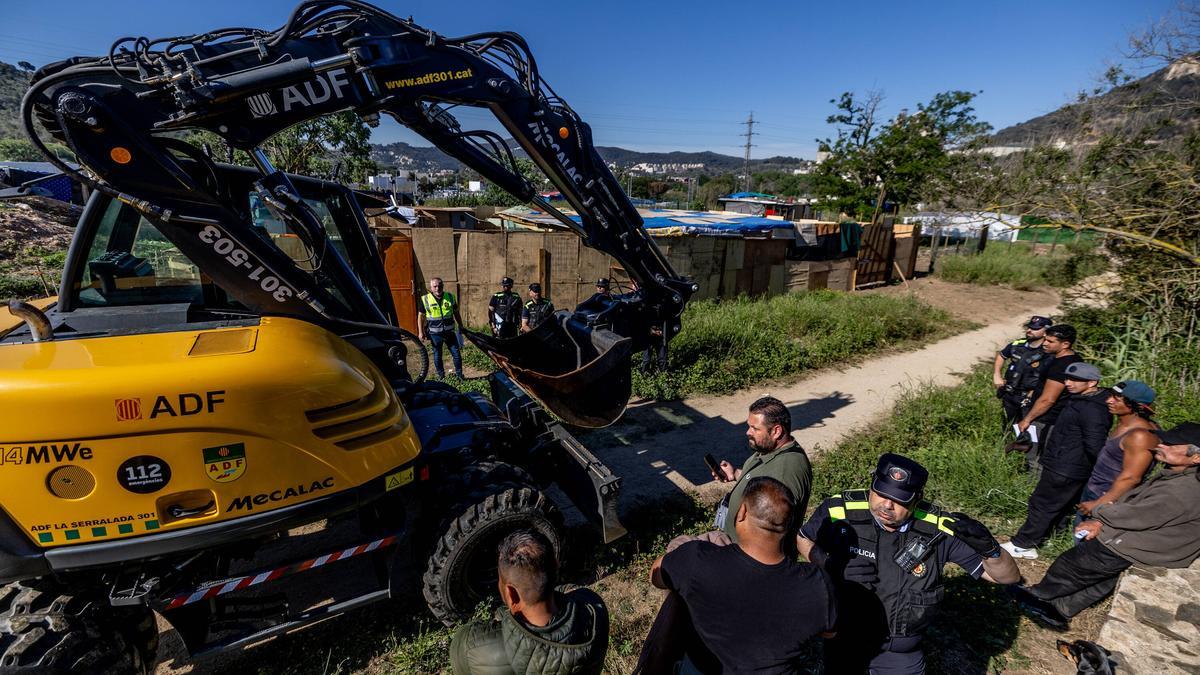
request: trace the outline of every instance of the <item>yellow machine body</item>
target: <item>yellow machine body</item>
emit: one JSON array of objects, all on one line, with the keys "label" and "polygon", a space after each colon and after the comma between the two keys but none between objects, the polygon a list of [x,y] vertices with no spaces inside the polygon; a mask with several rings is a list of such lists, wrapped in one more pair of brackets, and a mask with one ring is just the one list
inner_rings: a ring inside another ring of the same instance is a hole
[{"label": "yellow machine body", "polygon": [[290,506],[380,480],[387,491],[410,483],[421,444],[393,389],[365,355],[332,333],[307,322],[266,317],[254,325],[188,331],[64,339],[47,342],[0,345],[0,506],[36,545],[45,548],[114,540],[227,521]]}]

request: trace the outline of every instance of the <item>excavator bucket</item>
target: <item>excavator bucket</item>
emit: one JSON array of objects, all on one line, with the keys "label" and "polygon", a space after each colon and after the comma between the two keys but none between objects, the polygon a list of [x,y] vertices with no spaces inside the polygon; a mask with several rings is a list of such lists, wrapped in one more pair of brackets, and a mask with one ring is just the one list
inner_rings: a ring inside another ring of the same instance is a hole
[{"label": "excavator bucket", "polygon": [[625,409],[631,394],[630,359],[633,341],[606,329],[589,327],[576,319],[568,312],[562,310],[529,332],[509,340],[464,330],[465,336],[491,357],[499,367],[549,411],[571,425],[588,428],[607,426],[617,420]]}]

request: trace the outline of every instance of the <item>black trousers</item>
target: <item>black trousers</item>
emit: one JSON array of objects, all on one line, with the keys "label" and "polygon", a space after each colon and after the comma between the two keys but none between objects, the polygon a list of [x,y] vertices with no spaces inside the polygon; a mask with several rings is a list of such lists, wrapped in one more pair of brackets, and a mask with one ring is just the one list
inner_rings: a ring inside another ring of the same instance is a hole
[{"label": "black trousers", "polygon": [[1024,403],[1028,400],[1024,397],[1010,394],[1002,394],[1000,399],[1005,415],[1005,422],[1004,433],[1011,433],[1012,429],[1012,425],[1020,421],[1028,411],[1028,407]]},{"label": "black trousers", "polygon": [[888,639],[876,648],[869,641],[865,643],[851,632],[844,635],[840,629],[838,635],[824,643],[824,659],[825,673],[832,675],[859,675],[865,673],[872,675],[923,675],[925,671],[925,661],[922,643],[923,636],[896,637]]},{"label": "black trousers", "polygon": [[1056,609],[1066,617],[1070,618],[1114,592],[1121,572],[1131,566],[1130,562],[1117,555],[1096,539],[1084,541],[1059,556],[1039,583],[1029,589],[1034,596],[1052,603]]},{"label": "black trousers", "polygon": [[661,338],[652,338],[649,347],[644,351],[640,369],[645,373],[662,372],[667,372],[668,361],[667,342]]},{"label": "black trousers", "polygon": [[1029,499],[1026,520],[1012,540],[1015,545],[1022,548],[1035,548],[1041,545],[1050,534],[1066,517],[1073,512],[1088,478],[1073,478],[1059,474],[1048,468],[1043,467],[1038,483]]}]

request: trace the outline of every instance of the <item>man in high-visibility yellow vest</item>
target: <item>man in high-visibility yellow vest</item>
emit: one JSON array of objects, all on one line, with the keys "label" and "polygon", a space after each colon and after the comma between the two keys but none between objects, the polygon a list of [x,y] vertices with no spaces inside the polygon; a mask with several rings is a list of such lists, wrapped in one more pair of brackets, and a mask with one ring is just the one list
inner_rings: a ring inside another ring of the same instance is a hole
[{"label": "man in high-visibility yellow vest", "polygon": [[429,339],[434,353],[434,367],[438,378],[445,378],[442,350],[443,345],[448,346],[456,374],[461,380],[463,376],[460,346],[456,326],[461,324],[458,302],[452,293],[443,290],[444,284],[441,278],[435,277],[429,280],[430,292],[421,297],[417,323],[420,340]]}]

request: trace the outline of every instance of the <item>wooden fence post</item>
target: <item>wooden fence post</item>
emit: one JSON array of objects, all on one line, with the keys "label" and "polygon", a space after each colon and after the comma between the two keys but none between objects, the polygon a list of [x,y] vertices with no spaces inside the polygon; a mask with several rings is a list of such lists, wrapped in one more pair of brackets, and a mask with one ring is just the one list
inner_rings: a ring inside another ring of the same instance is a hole
[{"label": "wooden fence post", "polygon": [[938,251],[942,230],[942,228],[939,224],[935,229],[932,237],[931,244],[930,260],[927,274],[933,274]]},{"label": "wooden fence post", "polygon": [[542,297],[549,299],[551,296],[551,289],[550,284],[552,276],[551,272],[552,258],[551,253],[547,250],[543,248],[539,249],[538,268],[538,279],[542,289]]}]

